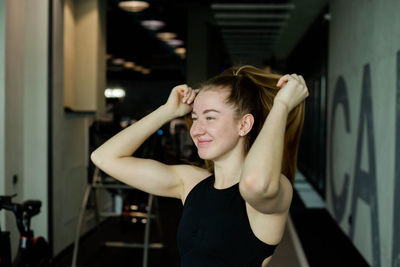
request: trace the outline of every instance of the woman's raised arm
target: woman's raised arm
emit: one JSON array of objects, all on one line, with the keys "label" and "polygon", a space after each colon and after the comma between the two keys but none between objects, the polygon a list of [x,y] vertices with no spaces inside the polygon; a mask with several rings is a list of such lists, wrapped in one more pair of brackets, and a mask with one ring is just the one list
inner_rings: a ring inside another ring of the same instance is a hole
[{"label": "woman's raised arm", "polygon": [[137,122],[123,130],[111,138],[98,148],[91,155],[91,159],[99,168],[113,177],[140,190],[157,195],[180,198],[182,191],[182,178],[186,172],[190,171],[191,166],[179,165],[168,165],[152,160],[132,157],[133,153],[139,148],[142,143],[163,125],[174,118],[184,115],[192,110],[192,105],[196,92],[186,85],[180,85],[173,88],[167,102],[151,113]]},{"label": "woman's raised arm", "polygon": [[248,153],[245,160],[240,181],[240,188],[243,198],[255,209],[263,213],[278,213],[286,211],[290,205],[292,197],[292,186],[290,182],[281,172],[285,132],[288,114],[295,107],[305,99],[308,95],[308,90],[304,81],[301,75],[292,74],[283,76],[278,82],[277,86],[282,88],[275,97],[273,105],[260,132]]}]

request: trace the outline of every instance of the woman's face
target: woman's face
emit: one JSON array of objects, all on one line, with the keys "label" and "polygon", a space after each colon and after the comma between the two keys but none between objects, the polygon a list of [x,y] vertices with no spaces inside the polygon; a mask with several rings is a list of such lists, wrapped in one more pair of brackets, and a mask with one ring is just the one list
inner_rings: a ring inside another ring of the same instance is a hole
[{"label": "woman's face", "polygon": [[228,89],[210,89],[205,91],[201,91],[196,97],[194,101],[192,114],[193,124],[190,130],[190,134],[198,150],[199,157],[206,160],[215,160],[231,151],[235,148],[239,141],[240,137],[239,135],[240,125],[239,121],[235,117],[235,112],[232,106],[225,103],[229,93]]}]

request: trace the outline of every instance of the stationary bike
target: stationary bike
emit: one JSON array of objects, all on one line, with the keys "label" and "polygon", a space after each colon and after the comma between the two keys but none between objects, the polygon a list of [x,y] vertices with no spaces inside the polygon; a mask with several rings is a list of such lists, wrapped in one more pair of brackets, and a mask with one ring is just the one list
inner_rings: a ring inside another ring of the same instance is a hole
[{"label": "stationary bike", "polygon": [[15,216],[18,229],[20,233],[20,238],[18,250],[15,260],[11,264],[11,254],[9,232],[2,232],[0,227],[0,267],[19,267],[50,266],[51,262],[51,258],[49,245],[43,237],[38,237],[34,238],[34,234],[30,227],[31,218],[39,213],[40,213],[41,201],[37,200],[28,200],[21,204],[17,203],[12,203],[11,199],[17,195],[15,194],[11,196],[0,196],[0,211],[3,209],[8,210],[13,212]]}]

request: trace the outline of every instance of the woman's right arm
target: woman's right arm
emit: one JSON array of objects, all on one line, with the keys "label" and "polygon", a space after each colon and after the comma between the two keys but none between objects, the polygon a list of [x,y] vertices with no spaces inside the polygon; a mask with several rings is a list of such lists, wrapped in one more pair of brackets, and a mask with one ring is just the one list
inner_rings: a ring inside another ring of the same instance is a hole
[{"label": "woman's right arm", "polygon": [[148,115],[132,125],[123,130],[111,138],[98,148],[91,155],[91,161],[102,170],[111,176],[119,180],[140,190],[157,195],[170,197],[181,198],[183,187],[183,177],[189,173],[194,167],[187,165],[167,165],[154,160],[132,157],[133,153],[138,149],[143,142],[166,123],[174,118],[185,115],[192,110],[192,104],[196,94],[194,90],[185,85],[180,85],[173,89],[166,104],[163,105]]}]

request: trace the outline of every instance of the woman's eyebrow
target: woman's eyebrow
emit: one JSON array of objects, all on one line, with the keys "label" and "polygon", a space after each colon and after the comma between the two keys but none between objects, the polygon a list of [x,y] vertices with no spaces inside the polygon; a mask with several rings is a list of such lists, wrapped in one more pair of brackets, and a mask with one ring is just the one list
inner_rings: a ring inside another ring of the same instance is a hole
[{"label": "woman's eyebrow", "polygon": [[[203,114],[210,113],[208,112],[213,112],[220,113],[220,111],[213,109],[208,109],[204,111],[203,110]],[[192,115],[193,114],[197,115],[196,112],[192,111]]]},{"label": "woman's eyebrow", "polygon": [[204,111],[203,114],[210,112],[213,112],[220,113],[220,111],[213,109],[208,109]]}]

